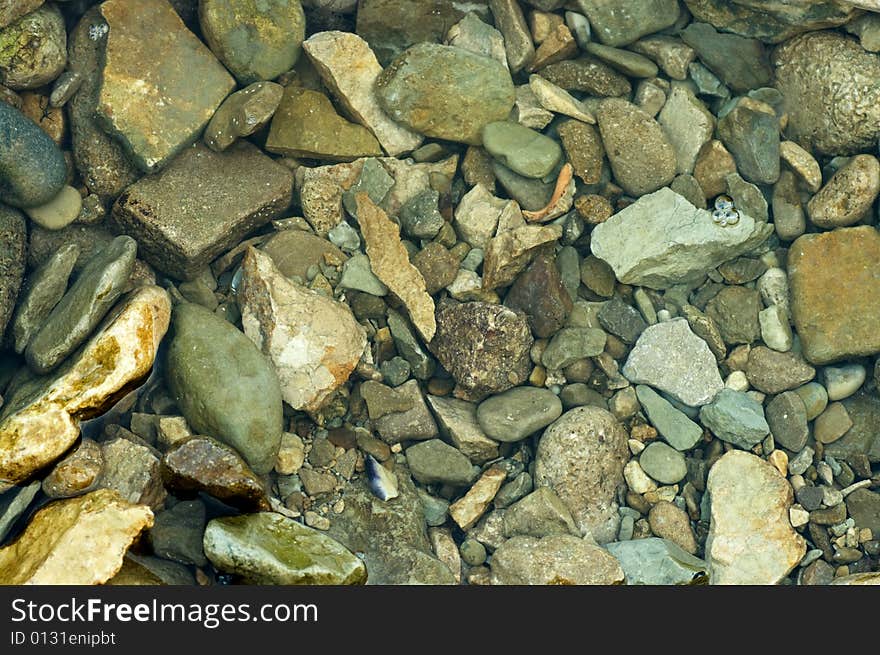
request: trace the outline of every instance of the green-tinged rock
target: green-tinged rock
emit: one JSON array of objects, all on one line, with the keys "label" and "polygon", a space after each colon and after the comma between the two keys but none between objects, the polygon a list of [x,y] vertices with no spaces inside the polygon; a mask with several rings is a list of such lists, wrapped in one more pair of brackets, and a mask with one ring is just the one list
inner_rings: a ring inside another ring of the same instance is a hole
[{"label": "green-tinged rock", "polygon": [[708,565],[702,560],[691,555],[671,541],[654,537],[609,543],[604,546],[619,562],[624,572],[627,585],[678,585],[701,584],[705,581]]},{"label": "green-tinged rock", "polygon": [[568,534],[581,536],[568,509],[555,493],[548,487],[540,487],[536,490],[510,506],[504,514],[503,525],[505,536],[510,537],[522,535],[540,538],[553,534]]},{"label": "green-tinged rock", "polygon": [[773,184],[778,180],[780,172],[779,133],[778,119],[770,106],[762,102],[747,98],[740,98],[732,110],[720,119],[718,125],[718,136],[733,156],[738,170],[745,179],[758,184]]},{"label": "green-tinged rock", "polygon": [[395,343],[395,347],[400,355],[410,363],[414,378],[421,380],[427,380],[433,373],[435,369],[435,362],[428,354],[414,334],[408,321],[397,311],[389,310],[387,316],[388,325]]},{"label": "green-tinged rock", "polygon": [[517,73],[525,67],[531,65],[535,58],[536,52],[525,18],[523,10],[517,0],[487,0],[495,23],[503,36],[507,62],[512,73]]},{"label": "green-tinged rock", "polygon": [[248,84],[263,80],[270,80],[293,68],[300,54],[302,42],[305,36],[305,16],[299,0],[200,0],[199,5],[199,20],[202,32],[210,48],[232,73],[241,84]]},{"label": "green-tinged rock", "polygon": [[628,50],[615,48],[595,43],[589,43],[586,48],[587,52],[629,77],[642,78],[651,78],[656,76],[659,71],[658,66],[648,58]]},{"label": "green-tinged rock", "polygon": [[641,37],[664,29],[672,25],[677,21],[680,11],[678,3],[673,0],[632,0],[623,4],[615,0],[579,0],[578,4],[589,19],[593,33],[599,41],[610,46],[621,46],[629,44]]},{"label": "green-tinged rock", "polygon": [[467,457],[458,450],[438,439],[432,439],[415,444],[406,449],[407,464],[414,478],[423,484],[446,484],[458,487],[466,486],[473,482],[478,472]]},{"label": "green-tinged rock", "polygon": [[257,473],[265,473],[272,469],[281,442],[282,426],[282,399],[278,380],[270,364],[249,338],[225,320],[204,308],[188,303],[180,303],[174,309],[173,321],[174,333],[168,350],[166,378],[175,400],[192,428],[199,433],[212,436],[236,449]]},{"label": "green-tinged rock", "polygon": [[675,152],[677,165],[676,171],[680,174],[693,172],[698,156],[703,146],[712,139],[715,129],[715,118],[687,86],[675,84],[658,117],[658,122],[664,129]]},{"label": "green-tinged rock", "polygon": [[38,373],[43,374],[52,370],[84,341],[104,317],[122,293],[133,268],[138,244],[128,236],[119,236],[87,263],[70,289],[55,306],[42,327],[29,341],[25,354],[29,366]]},{"label": "green-tinged rock", "polygon": [[200,500],[181,502],[170,508],[155,515],[154,525],[149,531],[149,540],[154,552],[162,558],[202,567],[208,564],[203,547],[203,535],[206,525],[206,507]]},{"label": "green-tinged rock", "polygon": [[375,275],[371,269],[369,259],[366,255],[359,253],[354,255],[343,264],[342,275],[338,284],[341,288],[361,291],[376,296],[386,296],[389,290]]},{"label": "green-tinged rock", "polygon": [[582,57],[575,59],[570,59],[550,64],[541,69],[541,77],[567,91],[577,91],[600,97],[607,97],[628,96],[631,91],[631,84],[625,76],[599,60],[592,57]]},{"label": "green-tinged rock", "polygon": [[67,167],[62,153],[47,134],[18,110],[4,102],[0,102],[0,132],[3,136],[0,146],[0,201],[16,207],[32,207],[42,205],[51,200],[61,189],[65,182]]},{"label": "green-tinged rock", "polygon": [[349,161],[362,157],[381,156],[382,152],[379,143],[369,130],[361,125],[349,122],[337,114],[330,100],[322,93],[289,85],[274,115],[265,150],[281,155],[335,161]]},{"label": "green-tinged rock", "polygon": [[39,87],[52,81],[63,71],[67,60],[65,23],[62,14],[54,4],[47,4],[21,18],[0,30],[0,82],[13,89],[29,89]]},{"label": "green-tinged rock", "polygon": [[652,478],[663,484],[675,484],[684,479],[687,473],[687,468],[685,458],[683,454],[665,443],[658,441],[654,441],[643,450],[638,461],[644,472]]},{"label": "green-tinged rock", "polygon": [[239,575],[249,584],[306,585],[348,585],[365,583],[367,572],[363,562],[335,540],[317,531],[278,514],[265,512],[239,516],[214,519],[208,523],[203,542],[205,554],[215,567],[222,571]]},{"label": "green-tinged rock", "polygon": [[498,61],[457,48],[423,42],[410,48],[399,56],[376,80],[375,91],[382,108],[396,121],[426,136],[480,145],[482,128],[489,123],[506,119],[514,104],[515,90],[507,68]]},{"label": "green-tinged rock", "polygon": [[189,30],[166,0],[142,0],[136,4],[123,0],[106,0],[100,7],[101,14],[109,27],[97,113],[104,128],[120,140],[137,165],[146,173],[158,170],[183,149],[197,139],[221,103],[234,88],[234,80],[202,42]]},{"label": "green-tinged rock", "polygon": [[758,340],[761,335],[758,313],[762,308],[761,296],[757,290],[739,286],[729,286],[724,288],[714,297],[710,300],[706,307],[706,315],[715,322],[725,343],[729,345],[748,344]]},{"label": "green-tinged rock", "polygon": [[568,534],[554,534],[539,539],[527,536],[516,536],[504,542],[496,550],[491,561],[492,585],[604,585],[621,584],[625,576],[616,559],[604,549],[578,537]]},{"label": "green-tinged rock", "polygon": [[401,207],[398,218],[403,232],[410,236],[421,239],[430,239],[435,237],[443,226],[444,220],[439,210],[439,193],[433,189],[428,189],[414,196]]},{"label": "green-tinged rock", "polygon": [[40,7],[44,2],[44,0],[2,0],[0,3],[0,27],[5,27],[19,18]]},{"label": "green-tinged rock", "polygon": [[541,361],[548,370],[558,370],[586,357],[598,356],[605,348],[607,336],[601,329],[592,328],[566,327],[557,332],[544,350]]},{"label": "green-tinged rock", "polygon": [[203,140],[211,149],[219,152],[226,149],[237,139],[251,135],[265,126],[273,116],[277,109],[284,93],[284,87],[272,82],[264,81],[255,83],[228,96],[214,114],[203,135]]},{"label": "green-tinged rock", "polygon": [[521,175],[531,178],[543,178],[550,174],[562,156],[562,150],[558,143],[540,133],[515,123],[500,121],[487,124],[482,128],[482,146],[496,159],[508,168]]},{"label": "green-tinged rock", "polygon": [[736,35],[717,32],[711,24],[695,22],[691,24],[680,33],[685,43],[693,48],[701,61],[727,85],[735,92],[739,93],[762,87],[768,86],[774,76],[767,60],[765,50],[761,42]]},{"label": "green-tinged rock", "polygon": [[638,399],[650,422],[670,445],[678,451],[685,451],[694,447],[702,439],[703,430],[699,425],[648,386],[638,384],[636,391]]},{"label": "green-tinged rock", "polygon": [[484,400],[477,408],[476,415],[479,425],[488,436],[502,442],[517,442],[542,429],[557,419],[562,413],[562,403],[554,393],[546,389],[525,386],[512,389]]},{"label": "green-tinged rock", "polygon": [[[25,219],[17,210],[0,206],[0,339],[3,334],[15,307],[25,270],[27,247],[27,229]],[[0,107],[5,106],[0,102]]]},{"label": "green-tinged rock", "polygon": [[511,197],[518,202],[523,210],[532,211],[538,211],[546,207],[552,196],[554,189],[554,183],[546,183],[541,180],[521,176],[497,161],[492,161],[492,170],[498,182]]},{"label": "green-tinged rock", "polygon": [[764,415],[764,410],[761,404],[746,394],[729,388],[723,388],[712,402],[700,409],[700,420],[706,426],[720,439],[747,450],[754,446],[766,437],[770,430]]}]

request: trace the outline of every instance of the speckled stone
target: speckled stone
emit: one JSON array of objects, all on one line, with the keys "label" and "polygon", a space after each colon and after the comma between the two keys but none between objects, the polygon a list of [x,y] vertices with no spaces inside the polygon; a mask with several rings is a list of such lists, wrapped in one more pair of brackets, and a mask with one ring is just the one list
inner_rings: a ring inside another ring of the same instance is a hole
[{"label": "speckled stone", "polygon": [[[16,210],[0,205],[0,338],[3,334],[16,305],[25,270],[27,247],[27,230],[25,218]],[[0,107],[5,106],[0,102]]]},{"label": "speckled stone", "polygon": [[14,90],[37,88],[54,80],[64,69],[67,57],[64,18],[58,8],[53,4],[46,4],[34,11],[24,15],[16,21],[0,29],[0,82]]}]

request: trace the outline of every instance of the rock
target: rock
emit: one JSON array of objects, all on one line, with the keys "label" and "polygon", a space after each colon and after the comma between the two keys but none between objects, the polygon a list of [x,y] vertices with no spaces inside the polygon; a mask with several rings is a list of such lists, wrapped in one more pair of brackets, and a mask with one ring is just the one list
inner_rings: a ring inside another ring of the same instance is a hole
[{"label": "rock", "polygon": [[794,390],[804,403],[807,420],[812,420],[822,413],[827,405],[828,401],[828,396],[827,392],[823,386],[816,382],[810,382]]},{"label": "rock", "polygon": [[562,405],[558,397],[549,390],[523,386],[515,388],[489,398],[478,404],[476,416],[481,428],[490,438],[503,442],[514,442],[519,441],[553,423],[562,413]]},{"label": "rock", "polygon": [[761,346],[750,349],[746,371],[749,383],[761,392],[775,394],[798,387],[810,381],[815,375],[815,371],[800,355],[793,353],[780,353]]},{"label": "rock", "polygon": [[832,443],[840,438],[853,426],[853,422],[850,418],[844,405],[839,402],[832,402],[827,407],[815,420],[814,425],[814,436],[817,442],[824,444]]},{"label": "rock", "polygon": [[597,356],[604,350],[607,340],[607,336],[601,329],[572,327],[559,330],[547,345],[541,357],[541,362],[548,370],[558,370],[566,367],[581,359]]},{"label": "rock", "polygon": [[94,489],[102,471],[104,462],[101,446],[91,439],[83,438],[77,448],[70,454],[58,462],[43,480],[42,485],[43,492],[52,499],[72,497]]},{"label": "rock", "polygon": [[569,410],[547,428],[538,443],[534,475],[536,487],[548,486],[555,492],[570,511],[581,533],[590,533],[597,542],[606,543],[616,537],[618,522],[616,490],[623,482],[623,467],[629,455],[626,444],[627,434],[622,425],[606,410],[587,406]]},{"label": "rock", "polygon": [[435,416],[442,434],[457,449],[475,464],[482,464],[497,457],[499,452],[499,444],[484,432],[478,421],[476,405],[459,399],[427,395],[427,402]]},{"label": "rock", "polygon": [[371,201],[366,193],[358,193],[357,198],[357,216],[366,244],[366,249],[372,271],[401,300],[420,335],[426,342],[430,342],[434,337],[436,329],[434,302],[425,290],[425,281],[421,274],[410,262],[408,254],[400,241],[399,228],[394,222],[390,220],[385,212]]},{"label": "rock", "polygon": [[393,444],[406,440],[417,440],[432,439],[438,436],[438,428],[431,414],[426,405],[417,380],[410,380],[395,390],[397,397],[407,403],[410,409],[398,412],[391,412],[372,421],[373,426],[386,443]]},{"label": "rock", "polygon": [[431,350],[457,383],[455,396],[468,400],[479,400],[490,394],[502,392],[525,381],[531,368],[529,354],[533,340],[524,316],[501,306],[482,302],[472,302],[453,306],[441,307],[437,313],[437,333],[430,345]]},{"label": "rock", "polygon": [[696,208],[673,191],[664,188],[640,199],[593,229],[590,247],[594,255],[610,264],[618,280],[624,283],[664,289],[675,284],[697,282],[711,269],[750,250],[767,238],[772,231],[772,227],[741,213],[739,223],[723,227],[713,221],[710,212]]},{"label": "rock", "polygon": [[541,70],[541,77],[551,83],[565,90],[581,92],[600,97],[607,97],[628,96],[632,90],[629,80],[623,75],[604,63],[592,57],[581,57],[576,59],[570,59],[548,65]]},{"label": "rock", "polygon": [[0,6],[0,27],[5,27],[25,15],[38,8],[43,4],[44,0],[5,0]]},{"label": "rock", "polygon": [[392,334],[397,351],[410,363],[413,374],[417,379],[424,380],[428,379],[434,372],[434,362],[425,351],[412,331],[408,323],[400,314],[393,310],[387,312],[389,328]]},{"label": "rock", "polygon": [[813,156],[798,144],[792,141],[782,141],[780,144],[780,155],[782,159],[789,167],[807,187],[813,193],[818,192],[822,184],[822,175],[818,163]]},{"label": "rock", "polygon": [[39,374],[49,373],[80,345],[101,321],[122,293],[129,279],[135,259],[137,243],[127,236],[119,236],[103,250],[90,259],[79,275],[76,281],[51,311],[41,329],[29,340],[25,356],[30,367]]},{"label": "rock", "polygon": [[710,141],[715,130],[715,118],[687,86],[675,84],[657,119],[660,125],[665,129],[667,137],[675,153],[677,173],[692,173],[700,151],[705,144]]},{"label": "rock", "polygon": [[64,186],[56,196],[46,204],[35,207],[25,208],[25,212],[34,223],[46,229],[53,230],[61,229],[74,221],[80,215],[82,208],[82,198],[77,190],[69,186]]},{"label": "rock", "polygon": [[[874,328],[880,316],[880,291],[875,283],[872,268],[880,252],[880,234],[872,227],[864,226],[838,229],[832,232],[804,235],[793,243],[788,256],[788,268],[791,286],[791,304],[795,327],[800,338],[805,358],[813,364],[825,364],[856,356],[868,355],[880,352],[880,337]],[[834,283],[830,286],[825,271],[835,270]]]},{"label": "rock", "polygon": [[716,324],[725,343],[729,345],[744,344],[749,344],[759,339],[761,335],[758,315],[762,305],[760,295],[758,291],[739,286],[729,286],[722,289],[706,306],[706,313]]},{"label": "rock", "polygon": [[693,174],[707,198],[713,198],[727,191],[727,177],[732,173],[737,173],[736,164],[732,156],[721,141],[713,139],[703,146],[697,158],[694,168]]},{"label": "rock", "polygon": [[347,381],[359,360],[366,344],[366,333],[345,304],[289,281],[275,265],[270,257],[253,248],[248,248],[242,263],[242,277],[237,299],[241,310],[243,331],[272,363],[280,385],[283,400],[296,410],[316,412],[333,392]]},{"label": "rock", "polygon": [[[0,337],[2,337],[8,322],[13,313],[24,275],[27,252],[27,229],[25,219],[17,210],[0,206],[0,253]],[[0,108],[4,107],[4,103],[0,103]]]},{"label": "rock", "polygon": [[[561,230],[559,225],[524,225],[501,233],[487,242],[483,267],[483,289],[493,289],[510,285],[514,280],[542,250],[543,247],[556,241],[561,237]],[[543,252],[550,252],[545,248]]]},{"label": "rock", "polygon": [[630,382],[649,385],[667,393],[687,405],[695,407],[709,403],[722,388],[723,384],[714,356],[705,342],[692,333],[685,319],[674,319],[647,327],[630,353],[622,372]]},{"label": "rock", "polygon": [[67,168],[63,155],[49,136],[15,108],[4,102],[0,102],[0,129],[6,136],[0,148],[0,200],[7,204],[18,207],[35,207],[43,205],[53,199],[64,186]]},{"label": "rock", "polygon": [[20,517],[27,511],[34,499],[40,491],[41,485],[38,480],[25,486],[14,486],[10,489],[4,486],[5,491],[0,494],[0,543],[3,542]]},{"label": "rock", "polygon": [[790,573],[806,552],[805,540],[795,532],[789,522],[788,512],[793,500],[792,488],[773,466],[749,453],[735,450],[727,453],[710,469],[707,485],[711,508],[710,527],[705,550],[710,569],[710,584],[777,584]]},{"label": "rock", "polygon": [[152,365],[160,342],[168,326],[170,302],[166,291],[153,286],[146,286],[138,289],[115,310],[102,328],[80,350],[52,375],[38,378],[26,374],[7,390],[6,401],[0,414],[0,480],[18,482],[36,470],[53,462],[66,452],[79,436],[78,421],[82,418],[101,414],[118,399],[117,393],[128,385],[146,377]]},{"label": "rock", "polygon": [[192,279],[202,267],[239,242],[248,233],[279,215],[291,202],[293,177],[289,170],[273,161],[248,142],[238,142],[219,154],[200,144],[186,150],[158,175],[146,176],[127,189],[114,204],[111,223],[116,229],[137,239],[142,256],[158,270],[182,280]]},{"label": "rock", "polygon": [[837,577],[828,583],[832,585],[875,585],[880,584],[880,577],[875,573],[869,573],[865,572]]},{"label": "rock", "polygon": [[640,385],[636,387],[637,398],[651,423],[665,440],[674,448],[679,451],[687,451],[694,447],[700,440],[703,432],[701,427],[648,386]]},{"label": "rock", "polygon": [[656,191],[672,182],[676,169],[676,154],[663,129],[656,121],[635,105],[619,98],[607,98],[599,104],[596,116],[604,145],[615,179],[628,194],[639,196]]},{"label": "rock", "polygon": [[570,534],[576,536],[581,536],[569,511],[556,494],[548,487],[541,487],[510,506],[504,514],[503,524],[505,537],[513,537],[519,535],[541,538],[552,534]]},{"label": "rock", "polygon": [[551,173],[562,155],[562,151],[558,143],[540,133],[517,124],[505,121],[487,123],[482,130],[482,144],[489,154],[501,163],[520,175],[532,178],[542,178]]},{"label": "rock", "polygon": [[55,5],[44,5],[0,29],[0,82],[14,90],[37,88],[54,80],[64,69],[67,59],[64,17]]},{"label": "rock", "polygon": [[300,54],[301,45],[305,35],[305,16],[299,0],[288,0],[283,2],[265,3],[252,0],[234,0],[230,2],[215,0],[207,0],[199,3],[199,21],[205,40],[211,49],[241,84],[245,85],[264,80],[270,80],[293,68]]},{"label": "rock", "polygon": [[[166,377],[171,393],[190,426],[198,433],[212,436],[236,449],[256,473],[266,473],[273,467],[280,443],[282,430],[282,398],[278,379],[271,365],[250,339],[222,318],[199,306],[187,302],[175,306],[173,320],[174,334],[168,349]],[[248,385],[240,385],[233,382],[248,379]]]},{"label": "rock", "polygon": [[[199,136],[220,104],[234,88],[234,80],[195,35],[188,30],[169,4],[161,0],[146,0],[135,9],[123,0],[110,0],[101,5],[100,11],[109,28],[106,38],[106,51],[97,110],[98,119],[106,129],[120,139],[136,164],[146,173],[158,170]],[[145,101],[154,107],[154,111],[143,111]],[[199,79],[197,88],[190,82]]]},{"label": "rock", "polygon": [[380,104],[392,119],[421,134],[431,137],[480,145],[482,128],[491,122],[505,119],[514,105],[515,91],[507,68],[495,60],[454,47],[427,43],[421,43],[406,50],[376,79],[375,92]]},{"label": "rock", "polygon": [[618,337],[626,344],[634,343],[647,326],[639,311],[622,300],[617,296],[604,303],[597,316],[600,324],[606,331]]},{"label": "rock", "polygon": [[761,331],[761,337],[765,344],[775,350],[782,352],[786,352],[792,348],[793,344],[793,335],[786,315],[783,309],[777,305],[772,305],[760,311],[758,315]]},{"label": "rock", "polygon": [[597,184],[601,177],[602,162],[605,155],[604,146],[596,128],[590,125],[574,120],[566,120],[557,127],[557,133],[561,141],[568,160],[573,166],[575,174],[586,184]]},{"label": "rock", "polygon": [[648,518],[652,532],[657,536],[670,541],[674,543],[691,555],[695,555],[697,551],[697,543],[692,530],[688,514],[671,502],[665,501],[660,501],[651,508]]},{"label": "rock", "polygon": [[809,436],[808,419],[805,403],[795,391],[786,391],[774,397],[767,405],[765,409],[766,419],[775,443],[793,452],[800,452],[806,445]]},{"label": "rock", "polygon": [[853,427],[841,438],[825,447],[826,453],[834,457],[847,459],[865,457],[872,463],[880,462],[880,434],[877,430],[878,420],[880,420],[880,403],[875,396],[865,393],[860,393],[842,401],[850,418],[853,422]]},{"label": "rock", "polygon": [[154,510],[161,508],[167,495],[159,475],[159,457],[157,452],[147,446],[136,443],[125,438],[120,437],[101,443],[101,450],[103,465],[98,487],[115,490],[124,499],[131,503],[150,506]]},{"label": "rock", "polygon": [[344,252],[327,240],[305,231],[292,229],[278,232],[274,235],[262,246],[261,250],[270,256],[275,264],[282,274],[289,278],[298,277],[305,281],[307,277],[307,272],[310,267],[329,261],[336,263],[344,262],[348,259]]},{"label": "rock", "polygon": [[[112,578],[121,567],[125,552],[141,531],[153,524],[153,515],[148,507],[127,502],[114,491],[101,489],[80,497],[51,503],[37,512],[16,542],[0,550],[0,583],[7,585],[35,584],[39,585],[52,584],[82,585],[101,584]],[[91,543],[94,548],[82,549],[83,542]]]},{"label": "rock", "polygon": [[430,239],[435,237],[443,227],[445,221],[439,210],[439,193],[431,188],[415,196],[402,206],[398,217],[403,233],[421,239]]},{"label": "rock", "polygon": [[403,126],[396,123],[384,112],[374,91],[374,83],[383,71],[375,55],[366,42],[356,34],[334,31],[316,33],[303,43],[303,48],[325,84],[352,118],[372,132],[388,155],[395,156],[416,149],[423,140],[421,136]]},{"label": "rock", "polygon": [[362,157],[382,156],[382,151],[378,141],[369,130],[361,125],[351,123],[338,115],[329,99],[320,92],[289,85],[285,90],[283,98],[274,115],[270,132],[266,142],[266,151],[292,157],[299,157],[335,161],[349,161]]},{"label": "rock", "polygon": [[579,100],[558,86],[537,75],[530,75],[529,80],[529,87],[538,103],[547,111],[552,112],[550,117],[552,120],[552,113],[556,113],[571,117],[589,124],[595,124],[595,118],[589,106],[585,103]]},{"label": "rock", "polygon": [[285,90],[280,84],[266,81],[254,83],[228,96],[216,111],[205,130],[203,140],[208,147],[217,152],[223,151],[238,139],[251,135],[264,127],[276,112]]},{"label": "rock", "polygon": [[563,284],[557,263],[548,256],[538,256],[523,273],[519,275],[511,286],[504,300],[504,304],[512,309],[524,312],[528,318],[530,328],[537,338],[548,338],[562,328],[572,308],[571,297]]},{"label": "rock", "polygon": [[604,546],[619,562],[625,574],[627,585],[675,585],[693,584],[705,576],[708,567],[706,563],[683,550],[673,542],[655,537],[610,543]]},{"label": "rock", "polygon": [[862,385],[866,378],[867,372],[864,366],[860,364],[849,364],[841,366],[828,366],[823,369],[823,380],[828,399],[832,401],[840,400],[848,397],[855,393]]},{"label": "rock", "polygon": [[219,570],[241,576],[246,583],[286,585],[297,584],[325,584],[340,585],[363,584],[367,578],[367,570],[362,561],[335,540],[324,534],[278,514],[263,512],[255,514],[213,519],[207,525],[203,543],[206,556]]},{"label": "rock", "polygon": [[627,45],[645,35],[660,31],[674,24],[679,17],[679,5],[671,0],[637,0],[622,7],[611,0],[581,0],[578,4],[589,19],[594,35],[604,44],[611,46],[622,46]]},{"label": "rock", "polygon": [[789,112],[788,138],[809,150],[828,155],[849,155],[872,148],[880,135],[877,119],[880,90],[877,80],[880,73],[880,56],[864,51],[855,40],[833,31],[820,31],[797,36],[783,44],[774,52],[775,86],[783,95]]},{"label": "rock", "polygon": [[437,439],[432,439],[415,444],[405,450],[408,466],[414,478],[424,485],[439,483],[459,487],[466,486],[473,482],[475,475],[475,470],[469,459],[455,448]]},{"label": "rock", "polygon": [[700,421],[720,439],[745,450],[749,449],[764,439],[770,431],[761,404],[745,393],[727,388],[720,391],[713,401],[700,409]]},{"label": "rock", "polygon": [[864,489],[857,489],[846,497],[846,507],[849,515],[854,521],[856,526],[860,528],[868,528],[875,534],[880,533],[880,494]]},{"label": "rock", "polygon": [[446,41],[447,45],[461,48],[482,56],[494,58],[508,68],[507,56],[505,49],[505,41],[500,31],[481,20],[475,12],[470,11],[461,20],[450,28],[446,35]]},{"label": "rock", "polygon": [[449,515],[462,531],[468,531],[475,526],[486,511],[506,479],[506,471],[496,467],[491,467],[485,471],[464,496],[449,506]]},{"label": "rock", "polygon": [[780,172],[779,131],[778,119],[770,106],[747,96],[739,99],[734,107],[718,121],[718,136],[730,152],[736,162],[738,170],[746,180],[759,184],[773,184],[778,180]]},{"label": "rock", "polygon": [[692,305],[684,305],[682,308],[682,314],[688,322],[690,327],[694,334],[705,341],[716,358],[720,362],[726,358],[727,354],[727,348],[715,321],[711,318]]},{"label": "rock", "polygon": [[513,202],[500,199],[496,197],[485,187],[481,184],[477,184],[462,197],[455,210],[455,226],[461,238],[472,247],[484,249],[487,243],[495,234],[501,215],[518,211]]},{"label": "rock", "polygon": [[559,584],[582,585],[601,585],[620,584],[624,579],[624,574],[616,559],[604,549],[572,535],[559,534],[546,536],[541,539],[527,536],[516,536],[504,542],[495,552],[492,559],[492,585],[538,585]]},{"label": "rock", "polygon": [[205,567],[208,563],[204,553],[202,540],[206,525],[206,507],[200,500],[181,502],[166,510],[156,514],[154,524],[149,533],[149,540],[154,552],[161,557],[188,565]]},{"label": "rock", "polygon": [[717,32],[711,24],[695,22],[687,26],[681,33],[682,41],[695,50],[700,61],[736,93],[743,93],[749,90],[768,86],[773,78],[773,72],[768,62],[764,48],[760,41],[746,38],[737,35]]},{"label": "rock", "polygon": [[662,70],[671,78],[677,80],[686,80],[688,75],[688,65],[693,62],[696,54],[693,49],[676,38],[663,35],[656,35],[641,39],[632,45],[630,49],[646,56],[655,61]]},{"label": "rock", "polygon": [[860,221],[870,209],[880,190],[880,163],[874,155],[860,154],[854,157],[836,172],[826,185],[807,202],[807,209],[811,222],[818,227],[825,228],[845,227]]},{"label": "rock", "polygon": [[487,0],[496,25],[503,35],[504,45],[510,72],[515,74],[532,63],[535,56],[535,49],[521,8],[517,0]]},{"label": "rock", "polygon": [[684,479],[687,474],[687,469],[684,456],[678,451],[662,442],[656,441],[649,444],[642,452],[638,460],[641,467],[647,475],[663,484],[674,484]]}]

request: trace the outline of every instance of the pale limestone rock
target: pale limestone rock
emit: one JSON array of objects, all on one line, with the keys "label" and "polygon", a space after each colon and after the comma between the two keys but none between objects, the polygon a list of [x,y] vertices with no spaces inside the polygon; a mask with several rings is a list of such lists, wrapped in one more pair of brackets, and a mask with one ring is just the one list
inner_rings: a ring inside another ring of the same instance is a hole
[{"label": "pale limestone rock", "polygon": [[503,543],[493,554],[492,565],[492,585],[601,585],[622,584],[625,578],[624,573],[617,559],[606,550],[588,540],[564,534],[546,536],[541,539],[527,536],[516,536]]},{"label": "pale limestone rock", "polygon": [[454,446],[476,464],[482,464],[497,457],[499,453],[499,443],[487,436],[478,423],[476,415],[476,404],[455,398],[427,395],[426,399],[437,420],[442,433]]},{"label": "pale limestone rock", "polygon": [[499,234],[488,242],[483,268],[483,289],[492,289],[507,286],[527,267],[537,254],[541,246],[555,242],[562,236],[562,227],[558,225],[526,225]]},{"label": "pale limestone rock", "polygon": [[449,507],[449,514],[460,528],[465,531],[473,527],[485,512],[506,479],[506,472],[497,468],[487,469],[463,497],[458,500]]}]

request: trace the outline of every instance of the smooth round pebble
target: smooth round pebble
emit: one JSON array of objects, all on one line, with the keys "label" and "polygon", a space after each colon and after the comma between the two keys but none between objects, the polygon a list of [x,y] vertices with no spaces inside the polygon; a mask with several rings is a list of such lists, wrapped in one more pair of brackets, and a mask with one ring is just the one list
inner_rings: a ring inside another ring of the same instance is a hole
[{"label": "smooth round pebble", "polygon": [[794,390],[804,403],[806,410],[807,421],[812,420],[819,416],[825,409],[828,404],[828,395],[826,389],[820,384],[816,382],[810,382]]},{"label": "smooth round pebble", "polygon": [[824,386],[827,392],[828,401],[836,401],[849,397],[861,387],[866,378],[866,368],[860,364],[849,364],[841,366],[829,366],[824,368],[823,373]]},{"label": "smooth round pebble", "polygon": [[652,478],[663,484],[674,484],[684,479],[687,473],[687,469],[684,455],[663,442],[653,442],[647,446],[640,456],[639,463],[642,469]]},{"label": "smooth round pebble", "polygon": [[65,185],[53,199],[42,205],[24,209],[25,213],[38,225],[49,230],[59,230],[73,222],[79,215],[82,208],[82,198],[80,194],[75,188]]},{"label": "smooth round pebble", "polygon": [[484,563],[487,556],[487,552],[485,546],[475,539],[468,538],[463,541],[459,548],[461,556],[464,562],[471,566],[478,566]]},{"label": "smooth round pebble", "polygon": [[502,442],[517,442],[545,427],[557,419],[562,414],[562,404],[559,398],[549,390],[531,387],[518,387],[491,397],[480,403],[477,409],[477,421],[487,436]]}]

